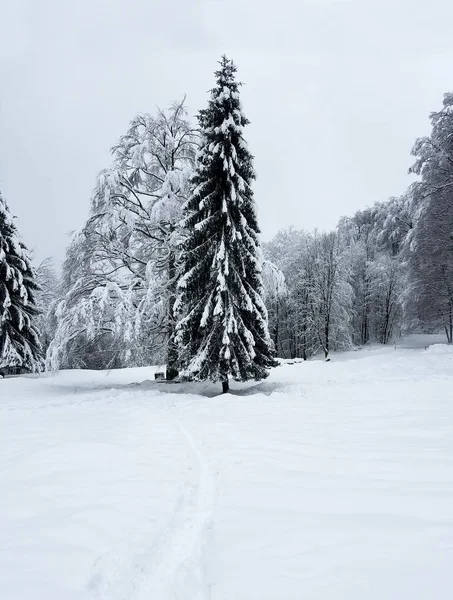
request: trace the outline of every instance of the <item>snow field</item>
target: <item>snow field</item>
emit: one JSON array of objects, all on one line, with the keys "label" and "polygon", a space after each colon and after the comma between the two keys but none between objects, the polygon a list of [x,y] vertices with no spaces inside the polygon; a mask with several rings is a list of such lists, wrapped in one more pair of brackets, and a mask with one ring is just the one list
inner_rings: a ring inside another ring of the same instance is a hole
[{"label": "snow field", "polygon": [[314,361],[277,367],[265,382],[232,385],[232,393],[221,397],[215,384],[154,384],[152,368],[97,372],[62,372],[55,376],[11,378],[0,382],[1,437],[0,469],[3,492],[0,497],[0,597],[9,600],[139,600],[284,600],[347,598],[351,600],[449,599],[453,582],[453,353],[432,346],[429,350],[381,348],[333,356],[332,362]]}]

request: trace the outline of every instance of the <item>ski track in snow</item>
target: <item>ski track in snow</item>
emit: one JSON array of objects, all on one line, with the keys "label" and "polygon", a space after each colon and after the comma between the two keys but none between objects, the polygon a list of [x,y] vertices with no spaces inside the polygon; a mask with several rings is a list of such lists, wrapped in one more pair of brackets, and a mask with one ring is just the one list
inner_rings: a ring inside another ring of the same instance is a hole
[{"label": "ski track in snow", "polygon": [[[174,425],[179,429],[191,455],[192,466],[190,467],[170,519],[160,532],[156,540],[146,552],[139,552],[128,566],[124,564],[125,560],[123,556],[112,558],[100,557],[97,566],[97,570],[88,584],[88,589],[98,588],[98,597],[103,600],[177,600],[189,598],[193,600],[208,600],[210,596],[210,586],[206,578],[205,567],[203,563],[203,546],[210,524],[216,493],[215,475],[204,450],[202,440],[182,421],[176,418]],[[104,569],[111,574],[106,580]]]}]

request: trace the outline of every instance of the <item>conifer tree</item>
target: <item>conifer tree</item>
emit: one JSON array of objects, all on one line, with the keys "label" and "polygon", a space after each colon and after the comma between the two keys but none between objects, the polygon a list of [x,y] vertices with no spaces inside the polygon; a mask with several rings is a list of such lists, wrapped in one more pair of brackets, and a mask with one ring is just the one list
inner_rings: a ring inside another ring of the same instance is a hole
[{"label": "conifer tree", "polygon": [[18,237],[18,232],[6,203],[0,193],[0,367],[20,366],[33,371],[40,369],[42,359],[38,333],[33,321],[39,312],[35,304],[35,293],[38,288],[28,254],[27,249]]},{"label": "conifer tree", "polygon": [[202,139],[194,175],[192,179],[193,191],[184,208],[183,225],[187,232],[182,258],[183,262],[182,275],[179,281],[176,308],[180,316],[177,327],[176,340],[180,350],[180,364],[183,376],[189,379],[221,381],[225,393],[228,389],[228,377],[241,381],[265,378],[268,374],[268,368],[274,364],[263,297],[258,223],[251,184],[255,176],[252,163],[253,158],[243,137],[243,129],[249,122],[242,113],[239,95],[239,84],[235,79],[236,65],[223,55],[207,108],[201,111],[198,116]]}]

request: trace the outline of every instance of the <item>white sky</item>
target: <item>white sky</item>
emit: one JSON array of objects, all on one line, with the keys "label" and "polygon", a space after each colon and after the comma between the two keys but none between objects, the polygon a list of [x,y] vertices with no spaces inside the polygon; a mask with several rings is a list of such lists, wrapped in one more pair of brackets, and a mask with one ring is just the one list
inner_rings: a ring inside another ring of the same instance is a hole
[{"label": "white sky", "polygon": [[49,255],[62,259],[70,231],[79,228],[87,217],[90,196],[97,172],[110,164],[109,150],[138,111],[152,112],[157,105],[164,107],[186,94],[190,115],[205,106],[219,57],[224,52],[238,64],[245,114],[252,120],[246,135],[254,155],[258,179],[254,187],[263,237],[268,240],[279,228],[288,226],[331,229],[341,216],[403,192],[409,182],[410,151],[415,138],[429,133],[429,113],[441,106],[443,93],[453,89],[453,2],[449,0],[278,0],[35,0],[0,0],[0,188],[17,219],[24,239],[39,260]]}]

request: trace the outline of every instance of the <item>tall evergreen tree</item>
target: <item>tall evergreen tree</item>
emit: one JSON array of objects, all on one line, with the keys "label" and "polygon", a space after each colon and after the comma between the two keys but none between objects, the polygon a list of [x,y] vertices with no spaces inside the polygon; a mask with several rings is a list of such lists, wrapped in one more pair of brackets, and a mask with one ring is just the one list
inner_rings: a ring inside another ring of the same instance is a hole
[{"label": "tall evergreen tree", "polygon": [[193,191],[185,206],[183,224],[188,233],[183,252],[183,270],[178,286],[179,293],[176,305],[181,317],[177,326],[176,340],[180,350],[180,359],[183,375],[189,379],[221,381],[224,392],[228,390],[228,377],[241,381],[265,378],[273,361],[265,307],[263,301],[263,290],[257,217],[251,184],[255,176],[252,164],[253,158],[243,137],[243,129],[249,122],[242,113],[239,95],[239,84],[235,79],[236,65],[224,55],[220,62],[220,69],[215,72],[216,82],[206,109],[199,112],[199,121],[202,138],[195,173],[192,179]]},{"label": "tall evergreen tree", "polygon": [[41,362],[39,335],[33,321],[38,313],[35,303],[35,293],[38,288],[26,247],[19,239],[17,229],[6,203],[0,193],[0,367],[20,366],[34,371],[39,369]]}]

